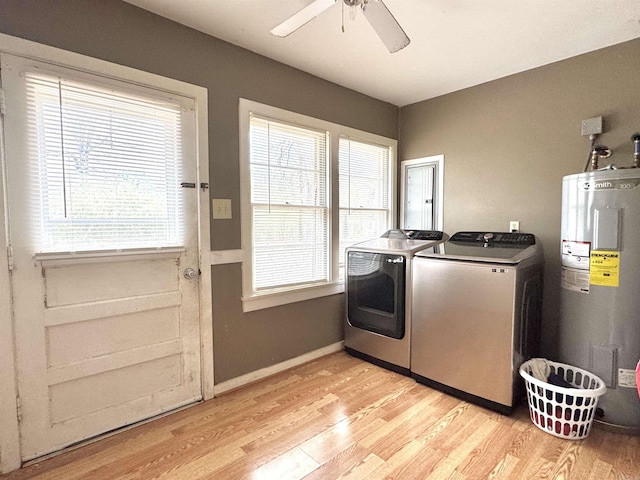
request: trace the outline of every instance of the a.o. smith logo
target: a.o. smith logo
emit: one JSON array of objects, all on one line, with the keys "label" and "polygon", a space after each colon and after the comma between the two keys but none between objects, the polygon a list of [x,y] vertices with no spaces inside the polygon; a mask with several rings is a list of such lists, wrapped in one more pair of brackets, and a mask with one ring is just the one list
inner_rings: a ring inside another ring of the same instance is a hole
[{"label": "a.o. smith logo", "polygon": [[629,190],[634,188],[640,185],[640,178],[630,178],[628,179],[605,180],[599,181],[588,181],[584,182],[582,186],[583,190]]}]

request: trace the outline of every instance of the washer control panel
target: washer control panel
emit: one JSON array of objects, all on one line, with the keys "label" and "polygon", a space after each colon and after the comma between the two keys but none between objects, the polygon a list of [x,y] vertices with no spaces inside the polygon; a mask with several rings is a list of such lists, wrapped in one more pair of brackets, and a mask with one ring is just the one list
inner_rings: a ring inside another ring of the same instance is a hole
[{"label": "washer control panel", "polygon": [[535,245],[535,238],[534,234],[524,233],[498,232],[476,232],[464,231],[455,233],[450,239],[450,241],[458,242],[491,244],[496,245]]}]

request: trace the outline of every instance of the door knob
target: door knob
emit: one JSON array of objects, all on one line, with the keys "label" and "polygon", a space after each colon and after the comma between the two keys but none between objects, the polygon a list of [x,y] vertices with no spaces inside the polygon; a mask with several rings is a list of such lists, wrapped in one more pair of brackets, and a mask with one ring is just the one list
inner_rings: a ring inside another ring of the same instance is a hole
[{"label": "door knob", "polygon": [[186,279],[191,280],[195,279],[199,276],[199,272],[196,270],[192,268],[188,268],[184,270],[183,274]]}]

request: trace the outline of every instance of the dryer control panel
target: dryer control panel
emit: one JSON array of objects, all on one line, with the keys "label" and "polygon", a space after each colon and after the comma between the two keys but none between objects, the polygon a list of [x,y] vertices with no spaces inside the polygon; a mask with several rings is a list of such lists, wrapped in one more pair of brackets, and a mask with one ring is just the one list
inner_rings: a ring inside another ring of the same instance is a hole
[{"label": "dryer control panel", "polygon": [[465,231],[455,233],[450,239],[450,241],[457,242],[478,243],[498,245],[535,245],[535,237],[533,234],[525,233],[499,232],[473,232]]},{"label": "dryer control panel", "polygon": [[406,230],[395,229],[387,231],[379,238],[404,239],[417,240],[434,241],[443,240],[445,234],[441,231],[425,230]]},{"label": "dryer control panel", "polygon": [[443,240],[443,231],[421,230],[404,230],[408,238],[414,240]]}]

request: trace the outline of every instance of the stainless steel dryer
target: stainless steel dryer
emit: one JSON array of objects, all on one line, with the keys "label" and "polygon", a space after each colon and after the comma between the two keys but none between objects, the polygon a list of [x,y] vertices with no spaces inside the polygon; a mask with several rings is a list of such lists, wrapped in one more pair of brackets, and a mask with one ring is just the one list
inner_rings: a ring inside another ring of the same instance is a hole
[{"label": "stainless steel dryer", "polygon": [[522,383],[518,376],[519,365],[525,360],[537,354],[541,308],[543,256],[542,251],[533,234],[513,233],[458,232],[443,244],[440,252],[418,252],[413,263],[413,304],[411,359],[411,375],[418,381],[446,392],[504,413],[510,413]]},{"label": "stainless steel dryer", "polygon": [[417,252],[431,250],[448,238],[443,232],[426,230],[390,230],[380,238],[363,242],[346,249],[346,276],[345,287],[347,303],[347,314],[345,326],[345,348],[348,353],[397,372],[409,375],[410,371],[411,304],[411,287],[412,259]]}]

